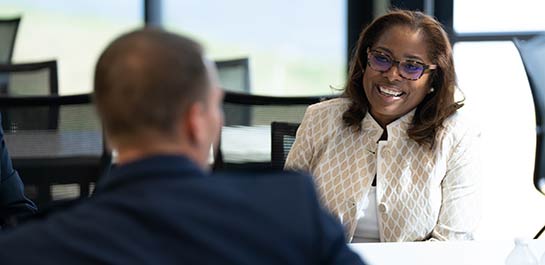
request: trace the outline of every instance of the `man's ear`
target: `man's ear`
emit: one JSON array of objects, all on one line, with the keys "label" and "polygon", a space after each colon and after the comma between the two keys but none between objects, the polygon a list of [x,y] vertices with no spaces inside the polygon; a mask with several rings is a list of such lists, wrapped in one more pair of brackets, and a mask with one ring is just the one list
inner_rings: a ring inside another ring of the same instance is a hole
[{"label": "man's ear", "polygon": [[203,103],[199,102],[196,102],[191,105],[186,113],[185,121],[185,125],[186,134],[188,138],[188,143],[193,146],[200,146],[206,143],[206,131],[205,133],[206,128],[205,109]]}]

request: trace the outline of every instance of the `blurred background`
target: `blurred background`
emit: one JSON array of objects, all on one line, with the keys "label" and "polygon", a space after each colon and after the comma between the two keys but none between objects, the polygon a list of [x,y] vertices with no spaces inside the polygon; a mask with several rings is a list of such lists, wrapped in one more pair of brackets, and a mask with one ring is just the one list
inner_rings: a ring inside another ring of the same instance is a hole
[{"label": "blurred background", "polygon": [[391,6],[419,9],[438,18],[445,26],[454,46],[454,54],[460,92],[458,98],[464,97],[466,105],[461,111],[468,112],[479,124],[482,135],[483,189],[483,219],[477,235],[478,239],[512,238],[516,236],[531,237],[545,224],[545,197],[536,190],[532,183],[534,166],[536,137],[535,113],[528,81],[519,55],[511,40],[515,37],[528,39],[545,32],[545,0],[447,0],[416,1],[358,0],[266,0],[258,1],[236,0],[227,1],[213,0],[118,0],[114,1],[98,0],[0,0],[0,19],[21,17],[12,60],[13,64],[57,59],[60,95],[87,93],[92,90],[93,69],[100,53],[108,43],[121,34],[147,24],[162,26],[169,30],[193,37],[204,45],[209,56],[215,60],[248,59],[250,72],[251,94],[278,96],[309,96],[337,94],[343,88],[351,49],[362,27],[374,17],[384,13]]}]

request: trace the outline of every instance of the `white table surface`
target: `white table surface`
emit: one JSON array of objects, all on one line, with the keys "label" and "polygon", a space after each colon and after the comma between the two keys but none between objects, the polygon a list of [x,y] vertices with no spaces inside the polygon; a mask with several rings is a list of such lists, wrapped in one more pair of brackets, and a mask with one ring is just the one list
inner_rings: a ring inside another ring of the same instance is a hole
[{"label": "white table surface", "polygon": [[11,158],[46,157],[57,157],[81,155],[101,156],[103,150],[102,132],[98,130],[83,130],[75,131],[66,130],[62,131],[50,130],[29,130],[13,134],[9,132],[5,132],[4,136]]},{"label": "white table surface", "polygon": [[224,162],[235,162],[239,163],[244,162],[257,162],[270,161],[271,157],[271,133],[270,125],[260,125],[256,126],[224,126],[222,129],[221,150],[222,148]]},{"label": "white table surface", "polygon": [[[410,264],[427,265],[425,264],[458,265],[501,265],[505,264],[505,260],[514,247],[514,240],[502,240],[500,241],[460,241],[438,242],[413,242],[391,243],[363,243],[349,244],[350,247],[361,256],[370,265]],[[545,239],[538,240],[528,240],[530,248],[538,260],[538,261],[545,252]]]}]

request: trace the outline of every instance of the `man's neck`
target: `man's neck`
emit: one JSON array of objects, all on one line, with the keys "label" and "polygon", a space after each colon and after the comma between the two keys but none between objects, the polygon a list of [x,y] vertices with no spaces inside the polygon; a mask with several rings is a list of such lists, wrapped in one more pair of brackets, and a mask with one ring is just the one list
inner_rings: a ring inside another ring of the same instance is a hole
[{"label": "man's neck", "polygon": [[155,143],[142,144],[137,146],[128,146],[118,147],[117,152],[116,163],[120,165],[129,163],[138,160],[143,159],[147,157],[159,155],[182,155],[187,157],[192,160],[200,166],[198,155],[193,152],[187,148],[185,146],[168,142],[163,143],[159,143],[155,142]]}]

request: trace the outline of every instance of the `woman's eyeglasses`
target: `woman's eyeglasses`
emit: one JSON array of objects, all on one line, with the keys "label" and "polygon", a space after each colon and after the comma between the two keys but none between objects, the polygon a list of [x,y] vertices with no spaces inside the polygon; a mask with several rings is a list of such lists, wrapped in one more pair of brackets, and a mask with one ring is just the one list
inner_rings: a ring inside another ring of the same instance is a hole
[{"label": "woman's eyeglasses", "polygon": [[410,60],[400,61],[393,60],[390,56],[386,54],[376,50],[367,50],[368,58],[368,66],[372,69],[379,72],[385,72],[389,71],[394,64],[397,64],[399,75],[403,78],[409,80],[419,80],[426,71],[436,69],[438,65],[428,65],[415,61]]}]

